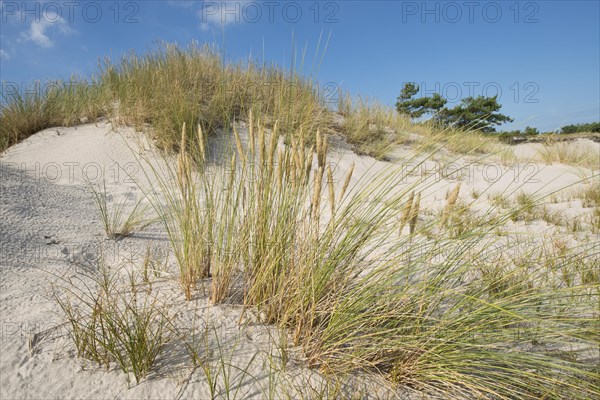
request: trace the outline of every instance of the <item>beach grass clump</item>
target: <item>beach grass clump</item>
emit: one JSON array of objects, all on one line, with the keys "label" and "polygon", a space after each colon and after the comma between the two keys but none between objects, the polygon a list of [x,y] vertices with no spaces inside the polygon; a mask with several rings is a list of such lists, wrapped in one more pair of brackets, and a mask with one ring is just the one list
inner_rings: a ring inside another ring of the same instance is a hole
[{"label": "beach grass clump", "polygon": [[107,193],[106,181],[102,181],[102,185],[89,183],[90,189],[93,194],[104,229],[105,233],[109,239],[118,239],[124,237],[129,236],[134,232],[143,229],[153,222],[148,216],[150,208],[142,203],[143,198],[141,198],[131,206],[128,200],[128,196],[124,196],[119,200],[115,200],[116,195]]},{"label": "beach grass clump", "polygon": [[53,81],[41,86],[38,81],[34,89],[26,93],[21,93],[20,88],[11,88],[9,84],[3,87],[2,99],[0,99],[0,153],[10,146],[19,142],[31,135],[47,128],[58,126],[70,126],[87,122],[94,122],[97,118],[109,115],[111,111],[110,94],[97,80],[87,81],[73,77],[68,81]]},{"label": "beach grass clump", "polygon": [[180,142],[181,126],[185,123],[192,132],[200,123],[208,135],[214,134],[219,128],[230,127],[232,122],[244,118],[251,110],[264,116],[265,124],[271,124],[277,119],[284,135],[303,131],[327,130],[331,123],[331,114],[328,110],[326,100],[314,81],[299,74],[305,59],[295,60],[289,71],[279,67],[262,64],[252,60],[241,62],[225,62],[217,49],[192,43],[186,49],[173,44],[160,44],[142,57],[130,52],[114,64],[108,57],[101,61],[99,74],[88,82],[73,78],[67,82],[50,82],[47,89],[24,95],[15,89],[3,94],[0,116],[0,151],[43,129],[54,126],[69,126],[87,121],[92,122],[103,115],[117,125],[130,125],[150,133],[159,146],[176,150]]},{"label": "beach grass clump", "polygon": [[130,275],[126,285],[122,284],[118,271],[112,271],[101,258],[98,262],[98,269],[91,274],[79,275],[75,278],[62,278],[61,283],[55,286],[54,297],[63,313],[70,328],[70,334],[79,357],[93,361],[109,369],[113,362],[127,375],[132,374],[138,383],[151,372],[160,353],[168,339],[166,328],[169,312],[159,304],[157,297],[151,297],[134,275]]},{"label": "beach grass clump", "polygon": [[496,208],[502,209],[506,209],[510,207],[512,203],[511,199],[506,195],[502,193],[494,193],[488,195],[488,200],[491,205]]},{"label": "beach grass clump", "polygon": [[470,203],[463,201],[457,201],[450,210],[445,212],[442,217],[444,230],[452,237],[457,239],[462,237],[463,235],[467,235],[476,230],[487,222],[484,216],[480,216],[474,211],[473,211]]},{"label": "beach grass clump", "polygon": [[552,224],[558,226],[564,225],[564,218],[565,220],[564,212],[560,210],[556,210],[552,211],[547,207],[542,207],[540,211],[540,218],[548,224]]},{"label": "beach grass clump", "polygon": [[514,260],[509,259],[505,256],[499,255],[493,264],[487,260],[482,262],[476,258],[474,264],[480,277],[484,291],[491,297],[500,296],[508,297],[521,293],[527,293],[533,289],[532,275],[527,271],[527,265]]},{"label": "beach grass clump", "polygon": [[505,166],[510,166],[515,164],[518,160],[518,158],[514,151],[514,149],[508,145],[504,145],[498,144],[497,147],[496,157],[501,164]]},{"label": "beach grass clump", "polygon": [[537,218],[537,206],[539,203],[532,194],[523,191],[517,194],[515,198],[516,206],[511,216],[513,221],[522,220],[530,221]]},{"label": "beach grass clump", "polygon": [[324,100],[311,80],[293,72],[302,65],[305,60],[299,60],[300,65],[293,65],[289,72],[277,67],[260,64],[251,60],[237,63],[225,62],[215,48],[192,43],[186,49],[170,44],[161,45],[155,50],[143,56],[129,54],[116,64],[106,61],[101,74],[101,84],[107,86],[119,105],[118,121],[144,130],[148,123],[153,128],[154,136],[158,143],[167,148],[177,148],[183,123],[192,130],[200,124],[209,136],[219,129],[231,126],[232,122],[245,118],[250,110],[265,116],[266,123],[278,121],[282,132],[287,133],[325,129],[329,123],[329,117]]},{"label": "beach grass clump", "polygon": [[549,211],[547,207],[541,204],[541,199],[537,199],[534,195],[521,190],[520,192],[515,195],[513,200],[509,197],[512,193],[508,194],[502,193],[494,193],[488,195],[488,200],[491,206],[499,212],[507,212],[512,221],[531,221],[540,218],[545,220],[550,223],[554,223],[561,218],[560,213]]},{"label": "beach grass clump", "polygon": [[476,131],[458,130],[447,128],[444,131],[444,136],[445,148],[454,153],[461,154],[487,154],[498,153],[502,148],[496,139]]},{"label": "beach grass clump", "polygon": [[167,162],[155,164],[147,157],[137,160],[144,166],[142,170],[148,182],[154,182],[151,187],[139,186],[144,192],[164,229],[171,245],[179,270],[180,282],[187,300],[191,300],[199,280],[210,277],[212,270],[213,236],[215,204],[212,197],[219,189],[210,186],[213,182],[203,178],[213,176],[210,172],[205,171],[206,143],[207,139],[200,125],[198,125],[193,137],[189,140],[184,123],[181,132],[180,141],[178,145],[179,150],[175,157],[171,157],[170,153],[162,153]]},{"label": "beach grass clump", "polygon": [[533,264],[539,265],[547,272],[545,276],[537,277],[538,280],[543,279],[547,281],[554,281],[557,287],[575,287],[579,286],[587,288],[588,293],[592,293],[598,289],[597,285],[600,278],[600,271],[597,266],[600,264],[600,254],[594,249],[595,243],[582,243],[574,245],[567,240],[559,238],[551,241],[548,245],[544,243],[537,249],[528,253],[524,254],[524,258],[523,267],[529,267]]},{"label": "beach grass clump", "polygon": [[461,183],[460,181],[446,194],[446,204],[439,214],[439,222],[440,228],[439,232],[444,232],[451,237],[455,239],[463,239],[469,235],[481,230],[487,230],[492,226],[500,227],[502,220],[500,215],[492,216],[491,213],[479,213],[472,209],[473,203],[459,197]]},{"label": "beach grass clump", "polygon": [[597,234],[600,233],[600,206],[596,206],[592,211],[589,218],[590,225],[592,226],[592,231]]},{"label": "beach grass clump", "polygon": [[[223,156],[216,162],[200,153],[204,145],[187,146],[198,141],[184,136],[188,157],[185,162],[180,152],[168,176],[158,175],[169,202],[156,207],[171,233],[171,245],[176,254],[198,237],[211,239],[194,263],[179,263],[182,275],[196,268],[184,297],[192,298],[200,281],[214,303],[238,302],[246,312],[255,311],[263,323],[273,324],[289,332],[291,343],[301,348],[309,365],[329,375],[365,371],[383,376],[392,384],[403,385],[428,394],[454,397],[587,398],[600,395],[600,391],[594,383],[599,337],[594,333],[598,327],[598,283],[586,278],[581,284],[558,287],[543,280],[543,266],[516,263],[509,257],[498,263],[498,254],[510,254],[511,245],[496,242],[495,229],[511,217],[512,209],[500,210],[498,215],[471,216],[459,198],[459,184],[451,191],[437,225],[444,219],[445,230],[460,225],[460,230],[449,235],[421,235],[417,225],[423,190],[429,183],[421,181],[409,187],[397,188],[406,171],[392,168],[349,187],[352,169],[335,178],[328,156],[328,136],[315,131],[313,140],[306,140],[299,131],[287,143],[275,122],[270,129],[256,116],[248,116],[246,128],[235,127]],[[517,201],[519,209],[535,208],[539,199],[531,197]],[[411,235],[399,233],[398,223],[409,228]],[[313,142],[314,148],[302,144]]]},{"label": "beach grass clump", "polygon": [[571,254],[564,264],[566,268],[571,267],[576,278],[571,280],[577,284],[588,285],[594,285],[600,283],[600,268],[597,267],[600,265],[600,255],[594,251],[593,246],[585,246],[571,251]]},{"label": "beach grass clump", "polygon": [[411,126],[410,120],[404,116],[399,114],[393,109],[362,98],[353,101],[348,95],[340,94],[339,112],[344,118],[341,127],[341,133],[355,148],[358,154],[365,154],[378,159],[385,159],[393,145],[409,141],[407,134]]},{"label": "beach grass clump", "polygon": [[[337,304],[329,322],[320,333],[318,353],[322,361],[338,368],[370,365],[380,371],[386,371],[389,379],[396,383],[416,387],[427,392],[451,397],[506,396],[530,397],[567,395],[582,398],[598,391],[588,384],[582,391],[569,392],[583,378],[592,379],[594,366],[578,362],[568,365],[578,356],[567,361],[533,346],[525,346],[533,340],[563,348],[570,341],[578,342],[577,338],[564,338],[560,318],[568,318],[569,326],[577,325],[592,347],[596,341],[588,327],[596,323],[581,308],[574,318],[562,313],[561,306],[576,307],[577,291],[564,289],[555,294],[552,290],[532,288],[522,276],[528,272],[495,268],[483,271],[485,280],[470,279],[468,285],[458,283],[473,271],[473,265],[465,262],[460,248],[451,247],[446,260],[419,274],[402,268],[395,269],[389,265],[368,275],[368,279],[360,280],[344,300]],[[536,311],[532,310],[530,301],[547,305]],[[564,373],[557,373],[548,386],[548,374],[562,369]],[[564,370],[577,369],[578,379]],[[522,368],[536,372],[523,375]],[[588,303],[588,312],[594,313],[592,304]],[[425,255],[436,256],[435,249]]]},{"label": "beach grass clump", "polygon": [[581,191],[576,195],[581,199],[582,207],[587,208],[600,207],[600,182],[592,180],[589,184],[585,185]]},{"label": "beach grass clump", "polygon": [[556,141],[550,138],[537,152],[539,158],[544,162],[548,164],[559,163],[578,166],[594,170],[600,169],[599,156],[600,156],[598,151],[581,143],[575,142],[564,142]]},{"label": "beach grass clump", "polygon": [[405,129],[420,136],[420,143],[419,150],[427,152],[431,149],[438,148],[443,148],[452,153],[463,155],[479,156],[488,154],[493,155],[503,164],[510,164],[517,160],[514,151],[508,146],[502,145],[497,138],[479,131],[473,130],[468,126],[460,129],[458,128],[441,125],[435,121],[435,117],[422,122],[406,120],[408,125]]}]

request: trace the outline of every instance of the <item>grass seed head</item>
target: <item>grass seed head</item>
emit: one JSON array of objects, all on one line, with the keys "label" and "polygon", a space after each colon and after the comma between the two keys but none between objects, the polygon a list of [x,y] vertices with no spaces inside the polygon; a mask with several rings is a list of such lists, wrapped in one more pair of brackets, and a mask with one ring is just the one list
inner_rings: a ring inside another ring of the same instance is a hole
[{"label": "grass seed head", "polygon": [[410,226],[410,235],[414,234],[419,214],[421,195],[419,192],[416,196],[414,203],[411,209]]},{"label": "grass seed head", "polygon": [[237,127],[234,126],[233,129],[236,145],[237,152],[239,156],[242,163],[244,163],[245,157],[245,153],[241,141]]},{"label": "grass seed head", "polygon": [[335,213],[335,199],[334,184],[332,171],[329,165],[327,167],[328,189],[329,187],[329,199],[332,217],[332,219]]},{"label": "grass seed head", "polygon": [[353,162],[352,164],[346,175],[342,188],[339,194],[338,202],[341,202],[345,194],[348,187],[354,171],[355,165]]},{"label": "grass seed head", "polygon": [[401,234],[404,227],[409,220],[411,216],[411,210],[413,205],[414,197],[414,189],[410,194],[408,200],[407,200],[403,209],[400,221],[399,230],[400,234]]},{"label": "grass seed head", "polygon": [[449,215],[457,201],[458,198],[461,185],[461,182],[459,181],[454,188],[449,194],[448,196],[446,205],[444,209],[441,221],[442,226],[445,226],[447,222]]}]

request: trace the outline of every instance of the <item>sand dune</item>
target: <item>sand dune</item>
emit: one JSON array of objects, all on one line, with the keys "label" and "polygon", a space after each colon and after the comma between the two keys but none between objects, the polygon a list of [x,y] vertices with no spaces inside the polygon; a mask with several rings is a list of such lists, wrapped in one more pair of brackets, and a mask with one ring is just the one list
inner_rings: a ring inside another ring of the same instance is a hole
[{"label": "sand dune", "polygon": [[[107,371],[75,356],[60,309],[52,298],[52,283],[60,282],[59,277],[76,277],[92,267],[100,252],[112,265],[141,262],[149,246],[158,254],[168,255],[169,243],[160,224],[155,223],[141,231],[117,241],[106,240],[94,200],[87,184],[105,181],[109,192],[116,198],[125,196],[130,206],[143,196],[142,187],[149,185],[140,165],[140,157],[149,157],[158,165],[164,161],[156,157],[150,142],[130,128],[114,128],[107,121],[67,128],[61,127],[45,130],[12,147],[0,158],[1,180],[0,226],[2,248],[0,252],[0,318],[2,322],[2,339],[0,347],[1,398],[88,398],[207,398],[210,393],[203,375],[190,366],[182,347],[172,343],[159,358],[154,372],[139,384],[128,384],[126,376],[115,368]],[[575,194],[581,187],[581,169],[561,164],[545,165],[536,161],[502,165],[491,157],[483,161],[443,152],[428,161],[398,186],[398,190],[426,177],[433,180],[423,193],[423,218],[444,208],[447,194],[461,177],[460,197],[473,203],[474,210],[490,209],[490,195],[500,193],[513,200],[522,192],[543,196],[556,196],[555,202],[546,201],[552,210],[565,212],[568,218],[585,217],[590,211]],[[232,381],[241,389],[237,398],[264,398],[269,382],[266,366],[271,358],[277,358],[275,330],[257,322],[250,312],[239,325],[242,307],[233,305],[210,306],[201,292],[192,302],[185,302],[173,273],[166,270],[157,283],[162,301],[171,305],[181,326],[204,328],[207,320],[224,341],[223,347],[231,350],[230,371]],[[351,184],[371,179],[392,164],[354,154],[341,138],[331,137],[330,156],[337,182],[341,182],[349,166],[356,165]],[[508,221],[507,231],[529,232],[538,239],[552,237],[559,228],[539,218],[527,221]],[[293,352],[287,375],[298,387],[307,386],[302,382],[319,382],[319,372],[307,369],[301,351]],[[406,145],[393,150],[392,160],[399,165],[412,157],[410,146]],[[535,155],[535,143],[515,146],[522,160]],[[584,225],[581,237],[587,236],[592,243],[599,238]],[[600,144],[589,142],[588,146],[597,146],[600,155]],[[205,317],[202,321],[195,319],[199,315]],[[578,238],[573,236],[573,247]]]}]

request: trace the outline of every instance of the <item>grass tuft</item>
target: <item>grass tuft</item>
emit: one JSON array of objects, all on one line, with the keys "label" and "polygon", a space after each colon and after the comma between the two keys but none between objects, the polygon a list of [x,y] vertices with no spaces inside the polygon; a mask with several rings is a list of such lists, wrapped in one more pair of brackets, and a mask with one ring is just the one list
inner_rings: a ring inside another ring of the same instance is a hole
[{"label": "grass tuft", "polygon": [[101,259],[94,274],[87,276],[78,276],[76,280],[63,278],[61,284],[55,287],[54,296],[70,327],[70,333],[79,357],[94,361],[108,369],[112,362],[116,362],[120,369],[127,374],[132,373],[138,383],[150,373],[164,345],[169,340],[166,331],[168,312],[158,304],[157,298],[148,296],[146,291],[140,291],[142,285],[131,274],[128,287],[120,286],[117,272],[110,270]]},{"label": "grass tuft", "polygon": [[94,197],[106,235],[110,239],[117,239],[131,235],[134,231],[143,229],[153,222],[145,217],[150,209],[142,204],[143,197],[134,203],[132,209],[129,205],[128,196],[123,196],[120,201],[114,201],[114,195],[107,194],[106,182],[103,181],[102,186],[89,183],[89,185]]},{"label": "grass tuft", "polygon": [[[0,104],[0,154],[9,147],[44,129],[56,126],[70,126],[87,122],[94,122],[100,117],[108,116],[111,112],[110,93],[96,80],[88,82],[73,77],[68,81],[54,81],[47,84],[46,90],[33,93],[22,94],[7,87]],[[35,87],[40,88],[39,81]]]},{"label": "grass tuft", "polygon": [[578,142],[555,142],[551,139],[541,147],[538,151],[538,156],[546,163],[551,164],[556,162],[571,165],[579,166],[594,170],[600,169],[599,152]]},{"label": "grass tuft", "polygon": [[353,145],[358,154],[365,154],[381,160],[385,159],[393,146],[408,141],[407,131],[411,128],[410,120],[399,114],[393,109],[360,98],[354,102],[346,95],[340,94],[340,98],[345,99],[339,107],[344,118],[341,127],[341,132],[348,142]]}]

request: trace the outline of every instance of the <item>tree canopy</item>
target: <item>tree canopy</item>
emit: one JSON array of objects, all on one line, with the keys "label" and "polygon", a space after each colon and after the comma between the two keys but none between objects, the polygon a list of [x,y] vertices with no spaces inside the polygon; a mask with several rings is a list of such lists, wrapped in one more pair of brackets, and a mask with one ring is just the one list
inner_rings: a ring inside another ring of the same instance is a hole
[{"label": "tree canopy", "polygon": [[574,124],[564,126],[561,128],[561,132],[566,134],[570,133],[593,132],[600,132],[600,122],[594,122],[590,123]]},{"label": "tree canopy", "polygon": [[418,85],[414,83],[406,83],[403,88],[396,104],[396,108],[399,113],[407,115],[411,118],[419,118],[427,114],[431,114],[434,120],[442,125],[457,128],[476,130],[487,132],[495,132],[494,125],[500,125],[505,122],[513,122],[511,118],[498,112],[501,107],[497,100],[497,96],[489,97],[480,96],[476,97],[469,97],[462,99],[460,104],[452,108],[445,107],[447,100],[437,93],[435,93],[430,97],[424,97],[414,98],[420,89]]}]

